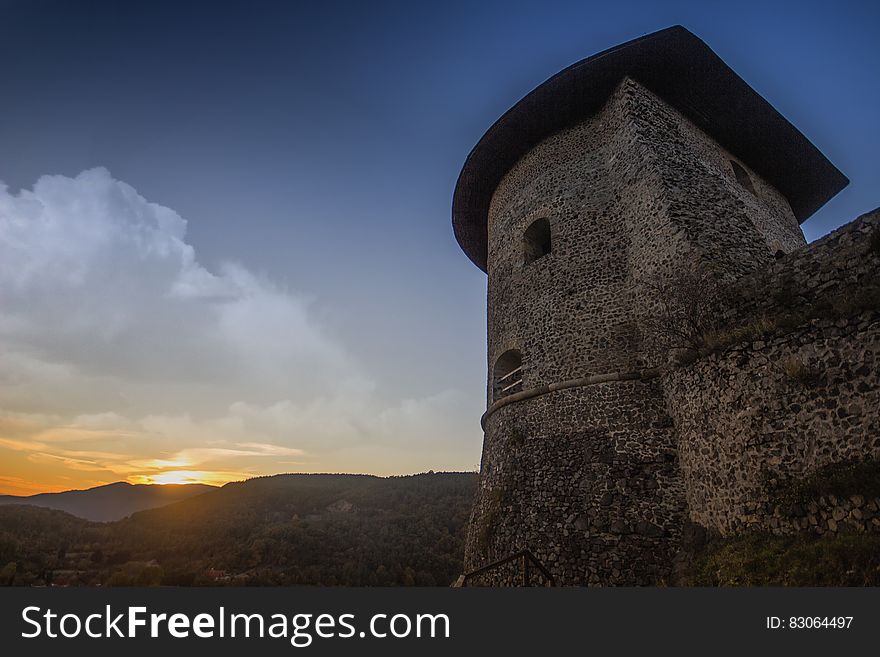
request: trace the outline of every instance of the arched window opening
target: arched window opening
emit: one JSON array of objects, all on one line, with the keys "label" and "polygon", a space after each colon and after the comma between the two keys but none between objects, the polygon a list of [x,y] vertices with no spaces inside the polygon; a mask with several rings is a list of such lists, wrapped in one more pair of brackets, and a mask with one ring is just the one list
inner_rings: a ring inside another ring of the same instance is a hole
[{"label": "arched window opening", "polygon": [[523,382],[522,373],[522,357],[520,352],[516,350],[508,350],[501,355],[496,362],[493,371],[493,401],[514,393],[522,391]]},{"label": "arched window opening", "polygon": [[524,256],[524,264],[528,264],[550,253],[551,251],[551,229],[550,222],[544,217],[533,222],[527,229],[524,234],[523,242]]},{"label": "arched window opening", "polygon": [[736,178],[740,185],[754,195],[757,195],[752,181],[748,173],[738,162],[731,160],[730,162]]}]

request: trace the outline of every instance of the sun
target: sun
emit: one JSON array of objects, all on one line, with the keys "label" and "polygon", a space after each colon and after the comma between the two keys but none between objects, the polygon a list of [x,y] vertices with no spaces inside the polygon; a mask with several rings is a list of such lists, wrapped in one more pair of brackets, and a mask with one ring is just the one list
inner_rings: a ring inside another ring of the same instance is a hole
[{"label": "sun", "polygon": [[182,484],[205,483],[203,476],[210,473],[191,471],[169,471],[149,476],[150,483],[157,484]]},{"label": "sun", "polygon": [[129,477],[129,482],[135,484],[173,485],[188,484],[203,484],[217,486],[221,486],[232,481],[238,481],[246,479],[253,475],[235,472],[220,472],[185,470],[169,470],[164,472],[146,474]]}]

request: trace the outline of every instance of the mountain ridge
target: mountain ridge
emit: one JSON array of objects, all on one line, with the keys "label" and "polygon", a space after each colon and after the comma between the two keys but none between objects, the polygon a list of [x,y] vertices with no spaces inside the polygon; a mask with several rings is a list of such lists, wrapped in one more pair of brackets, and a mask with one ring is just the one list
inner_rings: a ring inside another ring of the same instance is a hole
[{"label": "mountain ridge", "polygon": [[447,586],[461,573],[465,530],[477,484],[477,473],[430,473],[392,477],[336,474],[284,474],[229,483],[212,491],[157,508],[141,511],[116,522],[96,523],[55,510],[23,505],[0,506],[0,585],[34,586],[205,585],[308,585],[380,586],[396,585]]},{"label": "mountain ridge", "polygon": [[116,482],[90,488],[47,493],[40,493],[30,496],[0,495],[0,505],[23,505],[41,507],[65,512],[79,518],[96,522],[110,522],[122,519],[140,511],[157,508],[212,491],[219,488],[204,484],[131,484],[127,482]]}]

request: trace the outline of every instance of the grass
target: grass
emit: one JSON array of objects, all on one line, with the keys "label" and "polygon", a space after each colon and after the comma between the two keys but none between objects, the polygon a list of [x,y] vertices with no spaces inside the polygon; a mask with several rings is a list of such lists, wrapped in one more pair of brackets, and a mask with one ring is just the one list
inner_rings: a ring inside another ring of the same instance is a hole
[{"label": "grass", "polygon": [[[783,536],[754,532],[737,537],[710,539],[708,545],[699,550],[679,583],[698,586],[880,586],[880,533],[841,532],[836,534],[819,536],[806,532]],[[867,499],[880,497],[880,460],[832,464],[816,471],[807,477],[782,483],[772,495],[772,503],[783,507],[806,506],[812,502],[832,495],[842,499],[858,494]]]},{"label": "grass", "polygon": [[708,548],[707,552],[696,560],[687,579],[688,584],[700,586],[880,586],[880,534],[838,534],[832,537],[817,537],[807,534],[788,536],[776,536],[756,533],[717,542]]},{"label": "grass", "polygon": [[806,388],[814,387],[819,383],[820,377],[820,373],[816,370],[805,363],[799,358],[795,356],[790,356],[782,360],[781,364],[783,371],[788,378]]},{"label": "grass", "polygon": [[867,285],[855,290],[851,290],[823,301],[814,305],[814,316],[821,318],[827,318],[831,319],[851,316],[867,310],[880,308],[880,286],[874,285]]},{"label": "grass", "polygon": [[726,329],[709,332],[704,337],[703,341],[708,352],[717,352],[735,344],[754,341],[772,334],[777,331],[779,318],[761,317],[749,323]]},{"label": "grass", "polygon": [[823,496],[848,497],[854,495],[861,495],[867,499],[880,497],[880,460],[869,460],[861,462],[836,463],[819,469],[805,478],[785,483],[778,487],[772,497],[776,503],[786,506],[799,505],[803,506]]},{"label": "grass", "polygon": [[771,316],[765,315],[740,325],[706,332],[701,339],[703,347],[686,356],[675,359],[679,365],[689,365],[703,356],[713,353],[718,353],[737,344],[754,341],[789,332],[808,323],[812,319],[832,319],[848,318],[868,310],[880,309],[880,285],[867,285],[861,288],[813,303],[804,310],[796,311],[783,311]]}]

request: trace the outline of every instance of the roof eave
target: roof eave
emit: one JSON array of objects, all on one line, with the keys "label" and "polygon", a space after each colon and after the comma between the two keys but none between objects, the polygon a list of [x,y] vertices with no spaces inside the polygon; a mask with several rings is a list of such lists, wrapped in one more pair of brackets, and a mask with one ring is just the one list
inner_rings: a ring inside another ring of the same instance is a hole
[{"label": "roof eave", "polygon": [[493,124],[470,153],[456,183],[452,210],[454,231],[461,248],[478,267],[486,272],[487,246],[487,216],[492,194],[505,173],[529,150],[545,138],[598,112],[619,82],[626,77],[633,78],[669,103],[779,190],[787,198],[798,221],[803,222],[850,182],[813,144],[719,58],[704,42],[679,25],[613,47],[568,67],[534,89]]}]

